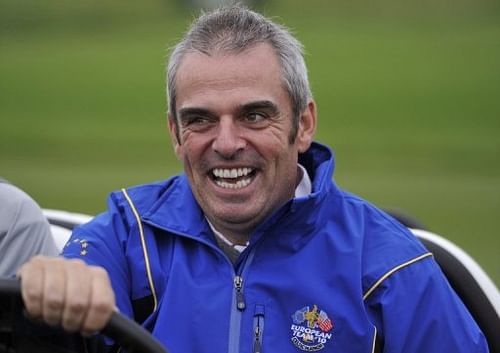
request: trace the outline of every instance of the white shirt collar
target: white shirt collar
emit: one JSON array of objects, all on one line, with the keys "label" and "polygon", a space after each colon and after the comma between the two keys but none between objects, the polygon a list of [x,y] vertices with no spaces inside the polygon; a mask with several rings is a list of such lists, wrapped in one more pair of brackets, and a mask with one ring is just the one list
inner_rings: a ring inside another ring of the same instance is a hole
[{"label": "white shirt collar", "polygon": [[303,197],[309,195],[312,191],[312,183],[307,171],[302,165],[298,164],[298,166],[302,171],[302,177],[300,182],[297,186],[295,190],[295,198]]}]

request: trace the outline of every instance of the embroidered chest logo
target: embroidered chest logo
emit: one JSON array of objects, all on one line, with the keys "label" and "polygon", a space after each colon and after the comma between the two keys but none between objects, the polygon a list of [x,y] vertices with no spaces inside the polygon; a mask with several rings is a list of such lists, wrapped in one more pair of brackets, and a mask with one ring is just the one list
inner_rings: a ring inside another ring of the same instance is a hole
[{"label": "embroidered chest logo", "polygon": [[292,316],[293,323],[291,326],[292,336],[291,340],[296,347],[304,351],[309,352],[319,351],[324,348],[326,343],[332,338],[332,333],[329,332],[333,329],[333,323],[325,311],[318,309],[317,305],[313,305],[313,307],[306,306],[296,311]]},{"label": "embroidered chest logo", "polygon": [[80,256],[84,256],[87,255],[88,251],[88,244],[87,240],[83,239],[76,238],[71,241],[69,241],[65,244],[65,248],[69,247],[72,244],[79,244],[80,248]]}]

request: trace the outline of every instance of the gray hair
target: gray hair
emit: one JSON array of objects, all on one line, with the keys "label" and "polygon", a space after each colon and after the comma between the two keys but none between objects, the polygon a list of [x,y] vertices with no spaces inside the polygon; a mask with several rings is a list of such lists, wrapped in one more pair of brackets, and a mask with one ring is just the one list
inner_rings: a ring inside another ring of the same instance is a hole
[{"label": "gray hair", "polygon": [[170,113],[175,120],[179,142],[179,128],[176,113],[176,76],[182,60],[188,52],[200,52],[210,56],[215,53],[238,53],[260,43],[269,43],[276,53],[281,64],[283,84],[291,99],[293,116],[292,129],[289,139],[291,144],[295,139],[298,129],[300,115],[307,106],[308,100],[312,97],[307,74],[307,70],[303,56],[303,45],[283,26],[275,23],[263,16],[239,4],[227,7],[222,7],[211,12],[203,14],[195,20],[184,37],[174,48],[169,59],[167,69],[167,95]]}]

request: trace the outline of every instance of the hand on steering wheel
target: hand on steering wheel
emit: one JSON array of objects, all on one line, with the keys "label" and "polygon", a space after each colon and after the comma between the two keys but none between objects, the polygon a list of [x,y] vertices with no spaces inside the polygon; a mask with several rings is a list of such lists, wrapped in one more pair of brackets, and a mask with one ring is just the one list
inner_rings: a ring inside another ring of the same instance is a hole
[{"label": "hand on steering wheel", "polygon": [[[39,328],[52,329],[45,324],[43,325],[38,324],[34,325],[30,324],[30,320],[25,317],[21,297],[21,285],[18,279],[0,279],[0,353],[7,352],[21,352],[16,349],[26,343],[12,338],[21,325],[31,325],[30,330]],[[135,322],[115,311],[100,332],[111,339],[117,344],[130,352],[153,353],[167,353],[166,348],[147,331]],[[64,334],[62,330],[58,330],[60,334]],[[72,335],[69,332],[65,335]]]}]

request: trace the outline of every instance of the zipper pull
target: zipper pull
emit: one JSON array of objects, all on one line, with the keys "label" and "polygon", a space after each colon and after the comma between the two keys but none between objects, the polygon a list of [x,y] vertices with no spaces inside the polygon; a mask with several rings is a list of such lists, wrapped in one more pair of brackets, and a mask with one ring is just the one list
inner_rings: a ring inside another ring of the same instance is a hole
[{"label": "zipper pull", "polygon": [[261,353],[261,335],[260,318],[258,318],[257,324],[255,328],[254,334],[254,338],[253,353]]},{"label": "zipper pull", "polygon": [[245,309],[246,306],[244,297],[242,289],[243,282],[243,278],[240,276],[236,276],[234,279],[234,284],[236,292],[236,303],[237,309],[241,311]]},{"label": "zipper pull", "polygon": [[255,305],[254,322],[254,330],[253,353],[262,353],[264,326],[264,306],[259,304]]}]

